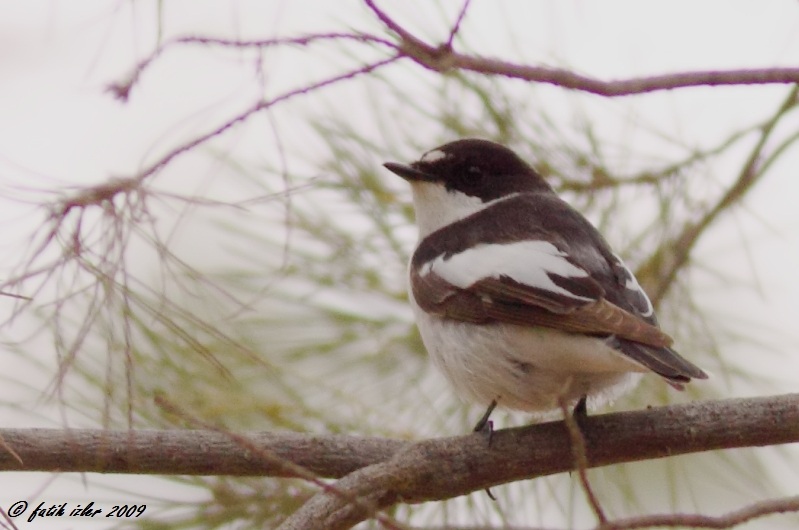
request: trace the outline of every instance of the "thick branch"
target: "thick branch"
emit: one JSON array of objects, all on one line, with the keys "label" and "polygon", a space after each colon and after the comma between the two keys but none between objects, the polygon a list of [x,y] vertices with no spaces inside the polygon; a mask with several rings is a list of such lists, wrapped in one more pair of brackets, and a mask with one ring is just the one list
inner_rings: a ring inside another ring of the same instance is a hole
[{"label": "thick branch", "polygon": [[[362,468],[393,459],[415,468],[424,467],[425,480],[402,493],[407,501],[415,502],[452,497],[498,484],[571,470],[573,462],[567,429],[558,421],[494,432],[490,448],[482,435],[476,434],[414,442],[366,437],[285,433],[248,433],[252,444],[309,470],[320,477],[340,478]],[[196,430],[126,431],[32,429],[0,429],[0,470],[157,474],[261,476],[291,476],[287,470],[274,461],[264,461],[229,434]],[[590,467],[717,449],[781,444],[799,441],[799,393],[780,396],[712,401],[595,416],[581,423]]]},{"label": "thick branch", "polygon": [[[283,528],[346,528],[397,502],[414,503],[451,498],[495,485],[572,470],[574,463],[569,432],[563,422],[558,421],[494,432],[490,447],[481,433],[416,442],[337,435],[307,435],[292,433],[252,433],[245,435],[212,431],[118,431],[30,429],[0,429],[0,470],[155,474],[259,476],[341,478],[336,484],[325,488],[285,521]],[[580,422],[588,468],[717,449],[759,446],[799,442],[799,393],[780,396],[703,402],[590,417]],[[298,475],[297,465],[308,471]]]},{"label": "thick branch", "polygon": [[[412,503],[450,498],[495,485],[574,469],[569,433],[562,421],[543,424],[495,432],[489,448],[482,434],[425,441],[408,446],[387,461],[364,468],[340,480],[335,486],[336,494],[321,492],[285,521],[281,529],[320,528],[348,528],[371,515],[362,508],[342,501],[344,494],[358,497],[377,508],[384,508],[399,502]],[[779,397],[740,399],[699,403],[592,417],[580,422],[589,467],[594,467],[717,449],[799,442],[799,393]]]},{"label": "thick branch", "polygon": [[[321,477],[339,478],[360,468],[388,459],[399,450],[412,444],[406,441],[353,436],[258,432],[231,435],[209,430],[163,430],[111,431],[84,429],[65,430],[55,429],[0,429],[0,471],[34,471],[190,475],[273,476],[279,477],[296,476],[280,464],[280,459],[296,464]],[[265,458],[251,450],[252,446],[262,448],[264,452],[274,454],[277,458]],[[244,436],[251,444],[250,448],[236,439]]]}]

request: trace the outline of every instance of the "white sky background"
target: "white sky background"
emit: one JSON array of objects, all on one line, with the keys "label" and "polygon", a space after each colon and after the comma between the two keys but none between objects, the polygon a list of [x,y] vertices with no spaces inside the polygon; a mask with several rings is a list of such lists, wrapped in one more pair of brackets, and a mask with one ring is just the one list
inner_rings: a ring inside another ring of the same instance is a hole
[{"label": "white sky background", "polygon": [[[0,223],[0,278],[5,277],[38,219],[18,200],[43,201],[54,191],[132,174],[194,133],[211,129],[227,116],[249,104],[258,92],[250,69],[231,62],[228,55],[216,53],[218,60],[207,60],[200,49],[168,52],[143,76],[126,104],[114,100],[104,87],[123,79],[133,65],[151,52],[157,40],[157,2],[145,2],[0,0]],[[799,5],[795,1],[537,2],[474,0],[462,30],[481,53],[523,63],[558,66],[606,79],[691,70],[799,65]],[[799,380],[799,334],[795,325],[799,262],[799,154],[795,148],[749,196],[744,211],[726,217],[698,249],[699,258],[724,254],[723,264],[712,263],[735,279],[728,284],[709,277],[702,305],[738,321],[750,331],[762,330],[762,340],[786,353],[779,357],[759,353],[749,344],[729,354],[752,356],[753,369],[779,375],[773,393],[795,391]],[[353,27],[383,33],[358,1],[209,2],[172,0],[163,3],[163,36],[198,34],[246,38],[288,36]],[[695,89],[626,98],[632,115],[691,144],[705,145],[723,134],[769,115],[787,91],[783,86],[774,88]],[[44,500],[100,499],[100,488],[88,486],[79,495],[74,492],[79,479],[48,481],[44,475],[0,475],[0,507],[29,494]],[[293,61],[297,56],[285,53],[269,61],[267,91],[272,95],[337,68],[336,64]],[[449,19],[428,2],[381,3],[412,31],[425,37],[445,35]],[[40,409],[17,415],[0,408],[0,422],[5,428],[53,425],[37,417]],[[594,123],[596,131],[629,141],[630,149],[651,153],[617,123]],[[314,146],[301,144],[302,125],[281,118],[279,126],[294,153]],[[213,181],[213,168],[192,166],[198,182],[170,183],[192,191]],[[368,111],[355,101],[340,101],[366,131],[371,129]],[[234,143],[249,154],[269,136],[251,139],[233,132]],[[41,390],[51,374],[25,373],[19,376]],[[758,272],[760,291],[736,286],[736,282],[752,282],[752,268]],[[0,388],[0,399],[20,399],[20,389]],[[455,13],[461,3],[444,0],[447,13]],[[731,388],[730,395],[751,395],[748,388]],[[185,246],[200,243],[189,234]],[[750,242],[747,250],[740,248],[742,239]],[[23,401],[34,406],[33,393]]]}]

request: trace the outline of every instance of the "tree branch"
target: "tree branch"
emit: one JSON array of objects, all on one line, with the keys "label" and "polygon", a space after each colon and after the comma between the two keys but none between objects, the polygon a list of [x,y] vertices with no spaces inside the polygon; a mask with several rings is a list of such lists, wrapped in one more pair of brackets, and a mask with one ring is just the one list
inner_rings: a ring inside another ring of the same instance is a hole
[{"label": "tree branch", "polygon": [[[568,431],[562,421],[494,432],[490,448],[481,434],[424,441],[407,446],[387,460],[357,471],[335,484],[338,495],[320,492],[287,520],[281,529],[318,528],[348,528],[370,515],[361,508],[341,501],[341,492],[364,498],[378,507],[385,508],[398,502],[413,503],[451,498],[499,484],[571,470],[575,468]],[[588,467],[594,467],[717,449],[799,442],[799,393],[785,396],[714,401],[597,416],[581,421]]]},{"label": "tree branch", "polygon": [[[765,170],[762,166],[764,159],[770,160],[782,153],[788,144],[784,144],[781,150],[771,156],[766,156],[764,152],[773,132],[784,116],[799,104],[799,84],[790,91],[773,116],[760,127],[760,135],[741,169],[735,182],[726,188],[724,192],[699,220],[687,222],[678,235],[667,244],[661,245],[648,261],[636,272],[655,306],[659,304],[676,278],[678,273],[689,259],[691,252],[707,229],[725,212],[744,197],[765,176]],[[799,139],[792,136],[790,142]]]},{"label": "tree branch", "polygon": [[[500,484],[573,470],[574,464],[568,431],[561,421],[495,431],[490,448],[480,433],[415,442],[366,437],[288,433],[250,433],[245,436],[255,446],[324,478],[348,478],[338,483],[336,489],[349,488],[370,495],[381,492],[377,501],[382,508],[399,500],[410,503],[450,498]],[[274,459],[264,459],[239,441],[243,435],[193,430],[127,431],[30,429],[1,429],[0,470],[157,474],[260,476],[297,476]],[[759,446],[799,442],[799,393],[779,396],[702,402],[590,417],[579,423],[584,437],[588,468],[718,449]],[[347,503],[342,495],[330,495],[334,503]]]},{"label": "tree branch", "polygon": [[437,46],[430,45],[409,32],[376,6],[373,0],[364,0],[366,5],[389,30],[396,34],[399,40],[397,46],[405,56],[424,67],[437,72],[455,69],[470,71],[486,75],[494,75],[529,81],[556,85],[563,88],[582,91],[608,97],[614,97],[641,94],[657,91],[700,86],[742,85],[749,84],[788,84],[799,83],[799,68],[768,68],[715,71],[680,72],[637,78],[608,81],[597,79],[564,69],[524,65],[493,58],[462,54],[454,51],[451,45],[454,35],[450,35],[447,42]]},{"label": "tree branch", "polygon": [[566,69],[520,65],[500,60],[475,56],[468,56],[452,52],[451,67],[472,71],[488,75],[500,75],[506,77],[551,84],[564,88],[586,92],[608,97],[615,97],[642,94],[658,91],[701,86],[768,84],[788,84],[799,83],[799,68],[770,68],[711,71],[679,72],[636,78],[607,81],[579,74]]},{"label": "tree branch", "polygon": [[649,529],[659,527],[680,527],[722,529],[732,528],[761,517],[769,515],[799,511],[799,496],[777,499],[772,499],[751,504],[741,509],[719,516],[710,516],[702,514],[661,514],[619,519],[604,525],[597,526],[597,530],[620,530]]},{"label": "tree branch", "polygon": [[[710,516],[702,514],[684,514],[686,513],[648,515],[618,519],[597,525],[594,530],[628,530],[662,528],[695,528],[726,529],[733,528],[753,520],[766,516],[784,513],[799,512],[799,495],[777,499],[771,499],[750,504],[740,509],[718,516]],[[544,530],[538,527],[501,526],[501,527],[487,525],[475,526],[455,526],[449,525],[445,527],[412,527],[407,530]]]}]

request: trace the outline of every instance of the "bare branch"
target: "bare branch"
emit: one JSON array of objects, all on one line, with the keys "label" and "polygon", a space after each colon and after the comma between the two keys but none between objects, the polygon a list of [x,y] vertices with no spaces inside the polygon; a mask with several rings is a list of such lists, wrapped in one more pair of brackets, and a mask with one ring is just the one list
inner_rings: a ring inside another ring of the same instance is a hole
[{"label": "bare branch", "polygon": [[525,66],[494,59],[464,55],[452,52],[451,58],[435,60],[455,68],[487,74],[556,85],[560,87],[608,97],[615,97],[642,94],[665,90],[702,86],[781,84],[790,84],[799,83],[799,68],[769,68],[716,71],[678,72],[652,76],[620,80],[606,81],[586,76],[567,70],[556,68]]},{"label": "bare branch", "polygon": [[[410,451],[428,460],[438,453],[449,456],[433,464],[432,469],[452,466],[459,469],[459,475],[450,477],[444,474],[406,498],[415,502],[459,495],[503,483],[573,470],[574,466],[568,433],[561,421],[494,431],[491,447],[487,447],[484,437],[472,434],[417,442],[341,435],[312,435],[288,433],[247,433],[248,439],[283,459],[303,467],[320,477],[340,478],[356,470],[394,458],[402,452]],[[231,439],[229,434],[203,431],[126,431],[31,429],[0,429],[0,436],[22,461],[0,447],[0,470],[157,474],[261,476],[297,476],[281,466],[258,458]],[[799,393],[780,396],[709,401],[588,417],[579,424],[584,437],[589,468],[625,462],[657,458],[707,450],[799,442]],[[473,466],[475,461],[486,465]]]},{"label": "bare branch", "polygon": [[622,519],[598,526],[595,530],[627,530],[663,527],[726,529],[733,528],[755,519],[782,513],[799,512],[799,496],[768,500],[754,503],[742,509],[720,516],[710,516],[699,514],[661,514]]},{"label": "bare branch", "polygon": [[463,4],[456,20],[450,32],[449,36],[447,40],[446,47],[451,49],[453,41],[455,37],[459,31],[463,20],[469,8],[471,0],[465,0]]},{"label": "bare branch", "polygon": [[112,431],[84,429],[0,429],[0,436],[4,441],[0,451],[0,470],[153,474],[297,477],[297,473],[287,470],[287,462],[303,467],[320,477],[340,477],[358,469],[386,459],[411,442],[376,438],[285,433],[242,433],[254,446],[278,455],[273,459],[263,458],[226,433],[204,430],[168,430]]},{"label": "bare branch", "polygon": [[364,43],[378,44],[396,50],[396,45],[388,40],[372,35],[361,33],[321,33],[304,36],[255,40],[238,40],[199,36],[187,36],[175,38],[165,42],[143,60],[139,62],[129,75],[126,81],[112,84],[108,86],[108,91],[121,101],[127,101],[133,88],[138,82],[141,76],[150,65],[167,50],[177,45],[188,44],[211,45],[238,49],[257,48],[257,49],[281,46],[307,46],[317,42],[342,41],[352,41]]},{"label": "bare branch", "polygon": [[491,76],[500,76],[527,81],[551,84],[564,88],[610,97],[626,96],[687,87],[758,84],[790,84],[799,83],[799,68],[766,68],[717,71],[677,72],[667,74],[621,80],[605,81],[576,73],[565,69],[524,65],[498,59],[458,53],[451,48],[451,40],[438,46],[433,46],[414,36],[376,6],[373,0],[363,0],[383,24],[400,38],[398,45],[404,56],[426,68],[439,72],[457,69],[469,71]]},{"label": "bare branch", "polygon": [[[722,195],[702,217],[699,221],[687,223],[671,243],[662,245],[659,250],[636,272],[656,306],[664,296],[675,279],[679,270],[684,266],[700,238],[711,225],[731,206],[737,203],[753,186],[759,182],[765,173],[762,166],[766,144],[777,125],[785,115],[799,104],[799,84],[789,92],[773,116],[760,127],[760,136],[742,167],[734,184],[726,188]],[[786,144],[782,144],[778,153],[783,153]],[[792,140],[798,140],[799,136],[794,136]],[[768,161],[773,161],[774,157],[768,157]]]},{"label": "bare branch", "polygon": [[[381,507],[388,507],[398,502],[413,503],[450,498],[498,484],[575,469],[568,430],[562,421],[494,432],[490,448],[481,434],[424,441],[405,446],[389,459],[359,470],[345,477],[336,484],[338,492],[346,491]],[[799,441],[799,393],[775,398],[760,398],[699,403],[586,418],[581,424],[588,467],[723,448],[740,447],[741,439],[780,424],[792,433],[783,442]],[[341,501],[341,496],[320,492],[287,520],[281,530],[308,528],[347,529],[370,515],[358,507]],[[760,416],[757,426],[751,421]],[[763,445],[761,440],[750,445]]]},{"label": "bare branch", "polygon": [[[45,233],[28,258],[22,261],[19,268],[21,272],[0,282],[0,292],[21,291],[25,282],[39,281],[33,293],[13,293],[21,300],[9,321],[31,305],[39,290],[64,276],[69,266],[93,276],[98,281],[84,290],[90,297],[91,306],[82,322],[74,340],[61,353],[59,373],[55,380],[58,384],[72,365],[76,354],[93,325],[99,312],[117,295],[127,296],[124,289],[128,278],[125,261],[129,239],[138,222],[147,217],[147,199],[150,193],[144,183],[175,159],[225,132],[255,114],[287,100],[372,72],[399,59],[401,55],[395,55],[289,91],[267,100],[258,101],[243,112],[229,119],[214,129],[198,136],[173,149],[157,161],[137,174],[123,178],[111,178],[106,182],[83,189],[74,194],[58,200],[47,206],[49,213]],[[66,300],[76,298],[82,291],[74,286],[60,289],[64,294],[54,302],[56,321]],[[102,222],[90,227],[83,225],[84,214],[91,209],[100,209]],[[49,255],[48,250],[60,254],[58,258],[39,265]],[[92,229],[101,234],[94,239],[86,241]]]},{"label": "bare branch", "polygon": [[567,402],[561,394],[558,400],[561,411],[563,415],[565,425],[568,431],[570,440],[570,445],[575,467],[577,471],[581,486],[586,495],[589,505],[600,524],[604,524],[608,521],[607,517],[589,482],[587,473],[588,461],[586,450],[585,440],[577,421],[570,411]]},{"label": "bare branch", "polygon": [[[236,434],[208,431],[98,431],[92,430],[0,429],[0,436],[15,454],[0,450],[0,470],[159,474],[297,477],[296,465],[318,478],[342,478],[333,489],[322,490],[294,515],[298,521],[336,512],[337,524],[361,520],[378,510],[399,502],[414,503],[451,498],[496,485],[575,469],[569,433],[563,422],[551,422],[494,432],[490,448],[479,434],[412,442],[352,436],[281,433]],[[581,422],[588,468],[717,449],[749,447],[799,442],[799,393],[774,397],[702,402],[590,417]],[[337,528],[319,519],[312,527]],[[358,503],[350,502],[351,497],[362,500]]]},{"label": "bare branch", "polygon": [[216,128],[194,138],[188,142],[174,149],[139,174],[135,178],[139,180],[144,180],[156,173],[171,162],[175,157],[190,151],[211,139],[220,135],[237,124],[245,121],[254,114],[270,108],[281,102],[316,91],[322,88],[369,73],[398,60],[401,56],[395,55],[388,58],[368,64],[356,69],[348,71],[290,91],[268,100],[260,101]]},{"label": "bare branch", "polygon": [[[619,519],[598,525],[594,530],[627,530],[676,527],[681,528],[700,528],[723,529],[733,528],[753,520],[766,516],[786,513],[799,512],[799,496],[756,502],[738,510],[719,516],[710,516],[699,514],[659,514]],[[443,527],[414,527],[409,530],[544,530],[540,528],[515,526],[511,527],[483,525],[479,526],[449,526]]]},{"label": "bare branch", "polygon": [[270,449],[255,444],[248,436],[236,433],[229,432],[209,424],[189,415],[183,410],[161,396],[156,396],[156,403],[162,408],[187,420],[193,425],[198,425],[209,430],[226,436],[239,447],[244,449],[259,460],[269,462],[281,469],[286,475],[301,478],[315,485],[331,495],[340,496],[344,502],[358,506],[381,521],[386,528],[400,530],[394,521],[376,512],[376,506],[339,489],[336,485],[331,485],[323,481],[312,471],[287,459],[282,457]]}]

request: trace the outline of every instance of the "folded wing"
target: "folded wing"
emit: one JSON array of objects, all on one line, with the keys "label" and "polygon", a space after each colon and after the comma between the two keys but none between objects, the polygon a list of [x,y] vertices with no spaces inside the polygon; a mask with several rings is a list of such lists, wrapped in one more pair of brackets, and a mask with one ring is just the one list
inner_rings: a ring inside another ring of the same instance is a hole
[{"label": "folded wing", "polygon": [[[428,313],[477,324],[496,322],[553,328],[568,332],[604,337],[619,351],[664,377],[676,386],[693,378],[707,378],[704,372],[669,348],[673,340],[658,327],[651,302],[631,272],[611,250],[592,225],[557,198],[535,199],[557,201],[549,205],[548,211],[556,213],[546,218],[535,217],[535,203],[523,196],[482,211],[460,222],[458,226],[444,228],[428,236],[420,245],[413,257],[411,269],[411,286],[416,303]],[[514,233],[502,231],[499,223],[491,223],[491,216],[513,221],[522,228]],[[567,234],[570,238],[566,242],[559,234]]]}]

